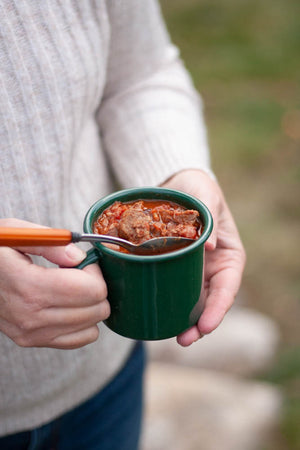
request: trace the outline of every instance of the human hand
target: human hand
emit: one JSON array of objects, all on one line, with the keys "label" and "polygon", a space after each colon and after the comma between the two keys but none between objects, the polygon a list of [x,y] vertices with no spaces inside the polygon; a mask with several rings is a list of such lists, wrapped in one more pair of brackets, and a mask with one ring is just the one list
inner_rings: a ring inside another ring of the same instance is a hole
[{"label": "human hand", "polygon": [[[72,349],[81,347],[96,340],[99,334],[97,323],[108,318],[111,309],[107,300],[107,288],[99,267],[95,263],[82,270],[72,268],[81,262],[86,254],[72,243],[67,246],[53,247],[24,247],[16,248],[0,247],[0,256],[1,260],[0,271],[0,330],[21,347],[46,347],[62,349]],[[39,227],[38,225],[15,219],[0,219],[0,226],[31,227]],[[47,268],[39,266],[33,263],[28,254],[41,256],[61,267]]]},{"label": "human hand", "polygon": [[211,177],[201,170],[186,170],[176,174],[162,186],[186,192],[200,199],[208,207],[212,214],[214,223],[214,227],[210,237],[205,245],[206,253],[205,258],[204,279],[205,306],[202,314],[197,324],[177,337],[178,343],[183,346],[189,346],[201,337],[217,328],[232,305],[239,289],[246,259],[245,252],[239,234],[220,187]]}]

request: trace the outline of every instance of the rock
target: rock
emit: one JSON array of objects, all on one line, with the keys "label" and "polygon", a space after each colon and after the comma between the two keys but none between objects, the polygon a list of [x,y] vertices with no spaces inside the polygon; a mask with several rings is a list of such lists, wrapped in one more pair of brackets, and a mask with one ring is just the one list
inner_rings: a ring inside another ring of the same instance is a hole
[{"label": "rock", "polygon": [[150,363],[147,373],[146,382],[146,407],[141,449],[146,450],[214,450],[218,449],[227,450],[257,450],[263,442],[270,428],[278,418],[281,401],[281,397],[278,391],[274,388],[262,383],[243,381],[234,377],[210,371],[159,363]]},{"label": "rock", "polygon": [[256,374],[264,370],[271,364],[279,343],[280,336],[278,327],[274,321],[264,315],[241,306],[235,306],[229,311],[221,324],[212,334],[205,336],[197,342],[186,348],[179,346],[175,339],[171,339],[160,341],[147,342],[150,358],[150,360],[167,362],[171,362],[185,366],[220,370],[236,374],[245,375]]}]

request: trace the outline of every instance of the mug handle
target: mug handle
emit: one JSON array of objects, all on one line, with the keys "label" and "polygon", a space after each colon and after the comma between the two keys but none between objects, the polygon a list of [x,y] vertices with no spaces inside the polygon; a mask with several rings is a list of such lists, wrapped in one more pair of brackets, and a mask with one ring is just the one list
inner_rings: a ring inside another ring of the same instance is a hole
[{"label": "mug handle", "polygon": [[101,255],[101,253],[95,248],[91,248],[93,249],[88,250],[86,258],[78,265],[75,268],[82,269],[87,266],[96,262],[98,262]]}]

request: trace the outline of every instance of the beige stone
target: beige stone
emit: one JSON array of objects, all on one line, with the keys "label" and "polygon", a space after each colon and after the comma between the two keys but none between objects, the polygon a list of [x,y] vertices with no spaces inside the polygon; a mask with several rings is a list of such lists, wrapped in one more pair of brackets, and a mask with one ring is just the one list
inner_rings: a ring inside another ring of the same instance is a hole
[{"label": "beige stone", "polygon": [[160,363],[150,363],[147,373],[146,384],[146,405],[145,422],[142,443],[142,450],[218,450],[256,450],[268,432],[269,428],[276,422],[280,410],[281,398],[280,394],[274,387],[261,383],[242,380],[238,378],[220,373],[192,368]]},{"label": "beige stone", "polygon": [[227,314],[220,326],[212,333],[203,338],[189,347],[183,348],[178,345],[175,338],[162,341],[148,342],[149,355],[152,360],[166,362],[172,362],[182,365],[223,371],[243,375],[249,375],[258,373],[266,369],[271,363],[278,347],[280,336],[277,324],[268,317],[260,313],[241,306],[234,306]]}]

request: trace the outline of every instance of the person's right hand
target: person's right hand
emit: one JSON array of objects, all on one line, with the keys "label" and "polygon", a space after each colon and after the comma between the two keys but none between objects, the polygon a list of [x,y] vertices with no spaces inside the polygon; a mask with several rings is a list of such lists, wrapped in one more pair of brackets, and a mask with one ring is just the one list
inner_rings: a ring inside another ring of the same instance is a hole
[{"label": "person's right hand", "polygon": [[[16,248],[0,247],[0,330],[21,347],[46,347],[62,349],[72,349],[80,347],[95,341],[99,334],[97,323],[108,318],[110,311],[110,306],[107,300],[107,288],[98,265],[92,264],[81,270],[73,268],[84,259],[85,253],[73,244],[67,246],[55,247],[28,247]],[[61,267],[46,268],[32,263],[29,254],[42,256]],[[15,219],[0,219],[0,226],[31,227],[38,227],[38,225]]]}]

